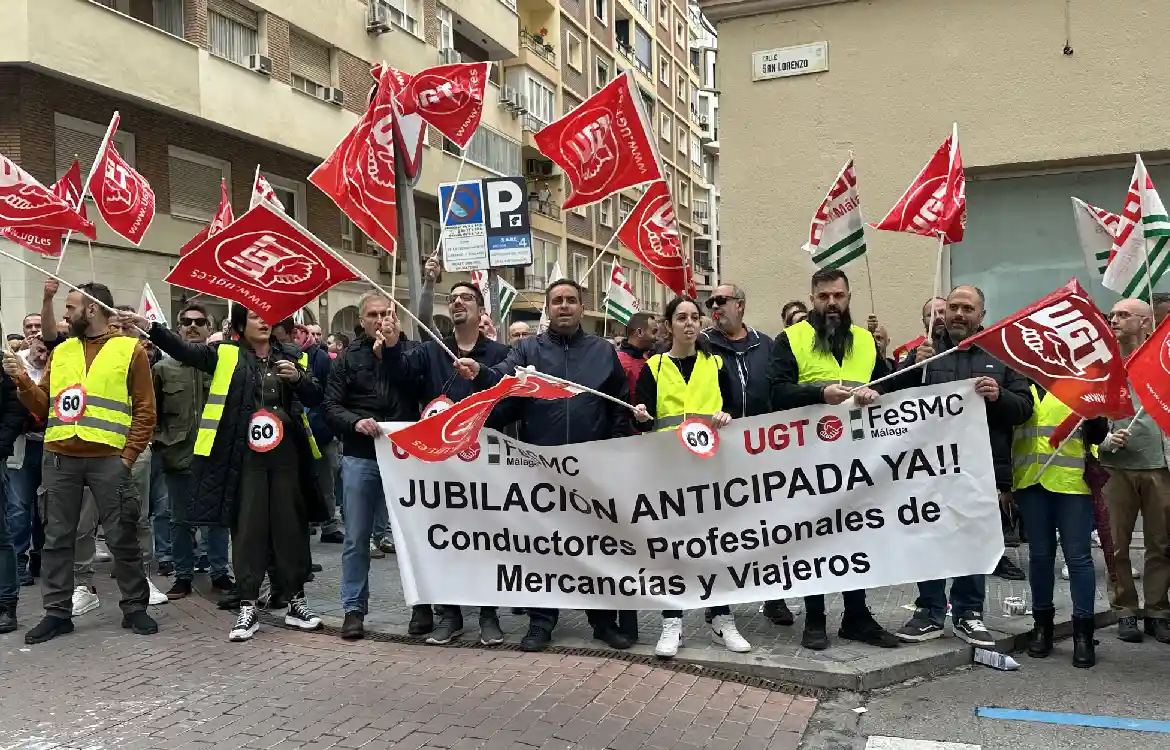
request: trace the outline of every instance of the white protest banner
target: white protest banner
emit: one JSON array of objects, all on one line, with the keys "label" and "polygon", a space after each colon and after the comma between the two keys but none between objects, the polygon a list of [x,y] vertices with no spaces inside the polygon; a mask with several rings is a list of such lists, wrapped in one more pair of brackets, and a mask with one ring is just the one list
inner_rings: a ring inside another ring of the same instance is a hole
[{"label": "white protest banner", "polygon": [[[990,572],[1004,551],[984,401],[974,393],[973,380],[887,394],[870,407],[816,406],[738,420],[722,430],[718,453],[704,460],[691,455],[672,431],[568,446],[531,446],[485,428],[480,449],[436,464],[409,458],[388,439],[375,441],[407,603],[450,601],[458,604],[587,609],[686,609],[861,589]],[[383,424],[389,432],[403,425]]]}]

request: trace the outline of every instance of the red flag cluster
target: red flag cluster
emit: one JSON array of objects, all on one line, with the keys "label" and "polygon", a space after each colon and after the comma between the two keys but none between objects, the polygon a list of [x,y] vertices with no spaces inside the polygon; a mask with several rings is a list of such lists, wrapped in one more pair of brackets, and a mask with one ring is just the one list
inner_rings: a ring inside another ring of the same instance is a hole
[{"label": "red flag cluster", "polygon": [[[48,257],[59,257],[62,251],[63,239],[67,230],[43,225],[22,225],[14,223],[12,219],[16,213],[4,197],[4,188],[0,186],[0,213],[9,218],[0,218],[4,223],[0,231],[0,237],[13,241],[29,250]],[[88,221],[82,197],[82,181],[79,163],[75,160],[70,168],[52,188],[52,195],[64,202],[72,212],[72,207],[80,207],[77,213],[87,229],[81,231],[92,239],[94,230],[92,223]],[[11,164],[1,155],[5,170]],[[30,214],[32,207],[31,200],[28,205]],[[46,221],[43,216],[37,221]],[[69,214],[62,213],[67,219]],[[6,203],[9,210],[5,210]]]}]

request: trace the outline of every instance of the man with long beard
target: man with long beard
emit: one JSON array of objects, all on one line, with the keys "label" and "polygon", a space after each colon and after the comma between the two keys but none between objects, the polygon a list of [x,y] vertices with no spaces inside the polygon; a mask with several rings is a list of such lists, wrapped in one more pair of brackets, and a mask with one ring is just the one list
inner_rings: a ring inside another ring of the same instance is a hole
[{"label": "man with long beard", "polygon": [[[859,406],[868,406],[878,397],[878,392],[863,385],[888,373],[888,367],[879,355],[873,335],[864,328],[853,325],[850,313],[850,291],[848,277],[839,269],[825,268],[813,273],[810,300],[813,306],[806,319],[788,327],[776,337],[768,369],[771,409],[777,411],[819,404],[839,405],[852,397]],[[845,610],[838,634],[842,639],[858,641],[885,648],[895,648],[900,642],[876,622],[866,605],[865,590],[843,592]],[[825,650],[828,646],[824,595],[805,597],[806,612],[802,646],[812,650]]]}]

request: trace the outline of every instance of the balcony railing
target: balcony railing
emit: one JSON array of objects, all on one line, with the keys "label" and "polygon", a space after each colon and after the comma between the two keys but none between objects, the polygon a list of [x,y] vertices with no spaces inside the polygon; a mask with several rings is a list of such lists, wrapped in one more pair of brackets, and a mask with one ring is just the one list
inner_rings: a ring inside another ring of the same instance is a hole
[{"label": "balcony railing", "polygon": [[535,133],[539,132],[548,125],[531,113],[526,113],[523,117],[522,126],[524,131]]},{"label": "balcony railing", "polygon": [[709,223],[709,213],[707,209],[703,209],[695,208],[692,213],[694,222],[699,224],[706,225]]},{"label": "balcony railing", "polygon": [[629,61],[638,70],[647,76],[653,78],[651,66],[637,57],[636,50],[625,41],[618,37],[616,43],[619,53]]},{"label": "balcony railing", "polygon": [[555,221],[560,221],[561,215],[560,207],[554,202],[550,200],[544,200],[530,196],[529,201],[529,208],[531,212],[544,216]]},{"label": "balcony railing", "polygon": [[539,37],[526,30],[521,30],[521,40],[525,47],[532,51],[551,65],[556,67],[557,63],[554,46],[543,37]]}]

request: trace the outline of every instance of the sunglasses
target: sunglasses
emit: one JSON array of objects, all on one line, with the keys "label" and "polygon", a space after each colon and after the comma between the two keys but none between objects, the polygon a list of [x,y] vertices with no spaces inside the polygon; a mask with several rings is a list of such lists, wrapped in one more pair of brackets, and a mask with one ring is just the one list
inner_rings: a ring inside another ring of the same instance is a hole
[{"label": "sunglasses", "polygon": [[710,309],[716,306],[721,306],[725,305],[729,302],[739,300],[739,297],[731,296],[723,296],[721,295],[708,298],[705,303],[706,308]]},{"label": "sunglasses", "polygon": [[202,327],[208,325],[209,321],[205,318],[200,318],[182,317],[179,321],[181,326],[189,326]]}]

